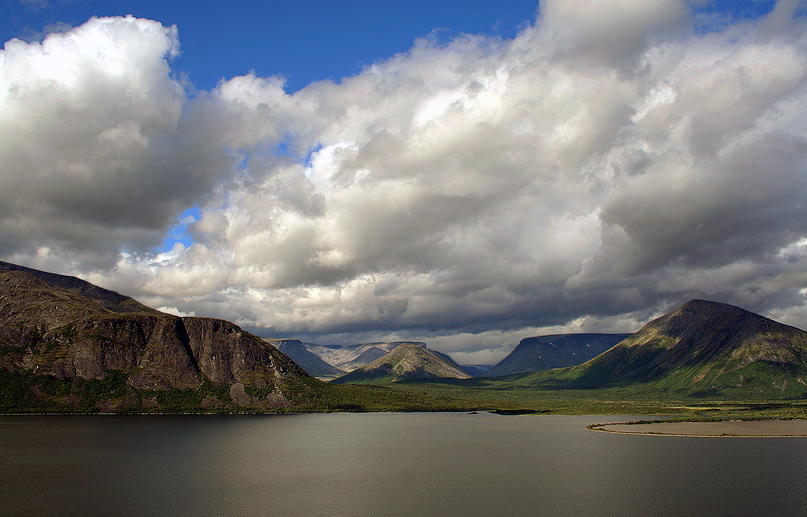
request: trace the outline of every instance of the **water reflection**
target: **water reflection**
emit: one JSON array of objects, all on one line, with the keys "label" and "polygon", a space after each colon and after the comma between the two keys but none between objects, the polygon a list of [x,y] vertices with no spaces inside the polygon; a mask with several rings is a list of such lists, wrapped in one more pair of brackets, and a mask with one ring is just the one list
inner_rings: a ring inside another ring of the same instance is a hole
[{"label": "water reflection", "polygon": [[163,514],[234,515],[513,515],[648,514],[795,514],[807,511],[807,494],[800,485],[807,472],[807,440],[654,438],[589,432],[583,428],[603,417],[469,415],[465,414],[334,414],[330,415],[249,416],[0,417],[3,446],[0,450],[0,506],[5,514],[105,514],[128,515]]}]

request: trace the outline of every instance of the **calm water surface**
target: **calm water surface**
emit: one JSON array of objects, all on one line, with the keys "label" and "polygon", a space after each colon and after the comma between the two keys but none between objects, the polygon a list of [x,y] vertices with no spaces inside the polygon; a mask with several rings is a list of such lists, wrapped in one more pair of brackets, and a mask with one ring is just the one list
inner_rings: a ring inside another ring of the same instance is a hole
[{"label": "calm water surface", "polygon": [[744,439],[629,436],[585,431],[585,424],[629,420],[637,417],[589,416],[510,416],[436,413],[432,414],[344,414],[273,416],[89,416],[0,417],[0,513],[4,515],[680,515],[807,515],[807,439]]}]

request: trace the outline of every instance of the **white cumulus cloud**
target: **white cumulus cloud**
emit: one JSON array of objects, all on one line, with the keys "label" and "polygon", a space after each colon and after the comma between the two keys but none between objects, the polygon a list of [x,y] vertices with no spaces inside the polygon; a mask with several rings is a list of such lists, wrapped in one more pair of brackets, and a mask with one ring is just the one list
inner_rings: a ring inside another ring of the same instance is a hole
[{"label": "white cumulus cloud", "polygon": [[[175,30],[154,22],[124,18],[96,20],[38,43],[8,42],[3,55],[0,161],[4,165],[0,227],[4,256],[32,264],[74,263],[92,281],[136,296],[154,306],[232,319],[262,333],[341,342],[393,338],[433,340],[470,361],[494,360],[521,338],[547,330],[629,331],[656,313],[696,296],[738,304],[804,326],[807,255],[801,245],[807,235],[807,39],[804,21],[783,3],[766,19],[730,24],[712,31],[696,30],[690,9],[683,1],[543,1],[536,21],[511,41],[466,34],[444,44],[419,39],[409,52],[382,61],[339,83],[324,80],[288,95],[280,78],[249,75],[230,79],[191,100],[171,74],[170,57],[178,48]],[[158,256],[148,251],[185,208],[198,205],[202,215],[188,227],[194,242]],[[87,266],[88,252],[106,249],[108,261]],[[58,65],[40,65],[59,56]]]}]

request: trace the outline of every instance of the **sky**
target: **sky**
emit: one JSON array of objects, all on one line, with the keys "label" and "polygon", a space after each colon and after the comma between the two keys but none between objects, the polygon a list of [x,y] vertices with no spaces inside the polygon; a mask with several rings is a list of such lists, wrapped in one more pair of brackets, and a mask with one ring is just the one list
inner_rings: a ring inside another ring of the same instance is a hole
[{"label": "sky", "polygon": [[297,338],[323,344],[417,339],[465,364],[495,364],[524,337],[561,332],[629,332],[695,297],[730,303],[807,329],[807,6],[804,1],[563,0],[490,2],[197,2],[193,4],[149,1],[4,0],[0,10],[0,256],[2,260],[80,277],[174,314],[226,318],[261,336]]}]

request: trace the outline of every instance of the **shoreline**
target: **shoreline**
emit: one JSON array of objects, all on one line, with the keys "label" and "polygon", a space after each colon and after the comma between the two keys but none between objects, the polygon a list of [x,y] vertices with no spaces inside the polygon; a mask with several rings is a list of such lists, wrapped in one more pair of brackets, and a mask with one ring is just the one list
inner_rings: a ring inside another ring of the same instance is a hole
[{"label": "shoreline", "polygon": [[709,438],[807,438],[807,420],[744,420],[722,421],[678,421],[639,423],[616,423],[594,424],[586,427],[587,430],[614,434],[648,436],[688,437]]}]

